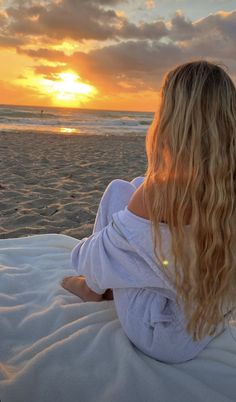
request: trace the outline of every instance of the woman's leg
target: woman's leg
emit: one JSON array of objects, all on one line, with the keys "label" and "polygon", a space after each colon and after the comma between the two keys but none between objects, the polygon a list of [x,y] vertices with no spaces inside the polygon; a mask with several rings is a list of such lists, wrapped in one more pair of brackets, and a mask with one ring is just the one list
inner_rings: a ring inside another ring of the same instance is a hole
[{"label": "woman's leg", "polygon": [[[101,199],[98,209],[94,225],[93,232],[94,233],[101,230],[103,228],[109,223],[112,217],[113,213],[117,212],[125,208],[126,205],[128,205],[129,200],[132,195],[141,184],[145,178],[142,177],[138,177],[129,182],[124,180],[118,179],[112,181],[107,187]],[[103,300],[113,300],[113,293],[112,289],[107,289],[103,296]]]},{"label": "woman's leg", "polygon": [[[103,229],[110,221],[112,217],[113,213],[117,212],[125,208],[128,203],[130,198],[140,184],[144,180],[140,176],[129,182],[124,180],[118,179],[112,181],[107,187],[101,199],[98,209],[94,224],[93,233],[97,232]],[[85,287],[84,278],[82,279],[78,276],[72,276],[68,277],[65,277],[61,283],[62,287],[74,294],[80,296],[85,295],[85,299],[93,301],[109,300],[113,300],[113,293],[112,289],[108,289],[103,295],[98,295],[90,290],[91,289]]]},{"label": "woman's leg", "polygon": [[125,208],[128,203],[130,198],[135,191],[138,186],[142,183],[143,179],[142,177],[137,177],[130,182],[120,179],[116,179],[111,182],[107,187],[101,199],[98,209],[94,224],[93,233],[97,232],[103,229],[111,220],[114,213],[119,211]]}]

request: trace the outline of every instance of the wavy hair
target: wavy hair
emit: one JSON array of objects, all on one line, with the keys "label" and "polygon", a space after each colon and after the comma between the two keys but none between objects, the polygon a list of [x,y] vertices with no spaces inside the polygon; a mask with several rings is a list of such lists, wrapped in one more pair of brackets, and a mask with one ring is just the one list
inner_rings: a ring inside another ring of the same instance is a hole
[{"label": "wavy hair", "polygon": [[[152,224],[155,255],[163,272],[176,288],[178,304],[182,303],[186,320],[186,330],[197,341],[208,335],[215,335],[221,323],[224,327],[236,305],[236,89],[225,69],[219,65],[200,60],[191,62],[178,66],[167,74],[162,87],[160,108],[155,116],[146,138],[146,148],[148,164],[144,182],[144,199]],[[162,248],[160,222],[164,219],[168,224],[171,235],[171,248],[174,264],[174,276],[170,270]]]}]

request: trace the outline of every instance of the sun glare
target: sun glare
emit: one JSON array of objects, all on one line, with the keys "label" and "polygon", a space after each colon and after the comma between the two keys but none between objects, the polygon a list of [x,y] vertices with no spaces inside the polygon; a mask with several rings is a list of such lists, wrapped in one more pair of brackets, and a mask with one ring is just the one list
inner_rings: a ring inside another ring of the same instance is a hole
[{"label": "sun glare", "polygon": [[66,106],[78,106],[92,98],[98,92],[94,86],[81,82],[79,76],[72,72],[68,71],[57,74],[54,79],[42,79],[41,86],[46,93],[51,96],[54,104]]}]

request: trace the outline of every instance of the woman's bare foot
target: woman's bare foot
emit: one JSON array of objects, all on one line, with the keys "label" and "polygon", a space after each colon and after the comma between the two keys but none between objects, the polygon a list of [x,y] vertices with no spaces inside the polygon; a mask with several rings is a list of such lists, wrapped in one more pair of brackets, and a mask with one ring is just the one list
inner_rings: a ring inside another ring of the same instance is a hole
[{"label": "woman's bare foot", "polygon": [[103,295],[98,294],[91,290],[87,285],[85,281],[85,278],[81,276],[68,276],[63,279],[61,283],[61,286],[65,289],[74,294],[80,297],[82,300],[87,301],[102,301],[103,299]]}]

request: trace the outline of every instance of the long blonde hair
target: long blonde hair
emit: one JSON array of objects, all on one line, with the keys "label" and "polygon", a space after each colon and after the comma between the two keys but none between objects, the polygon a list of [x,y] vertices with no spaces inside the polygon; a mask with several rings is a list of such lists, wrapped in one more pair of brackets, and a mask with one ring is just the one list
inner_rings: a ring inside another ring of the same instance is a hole
[{"label": "long blonde hair", "polygon": [[[194,340],[201,340],[205,335],[215,335],[219,324],[225,325],[230,316],[224,313],[233,309],[236,304],[236,89],[231,79],[224,69],[218,65],[201,60],[180,65],[168,73],[163,83],[161,104],[147,135],[146,146],[148,165],[144,182],[144,198],[152,224],[154,240],[154,250],[159,264],[165,274],[175,287],[177,292],[177,302],[183,305],[187,324],[185,329],[192,335]],[[174,257],[174,278],[169,270],[162,251],[160,222],[163,218],[167,221],[172,239],[171,251]]]}]

